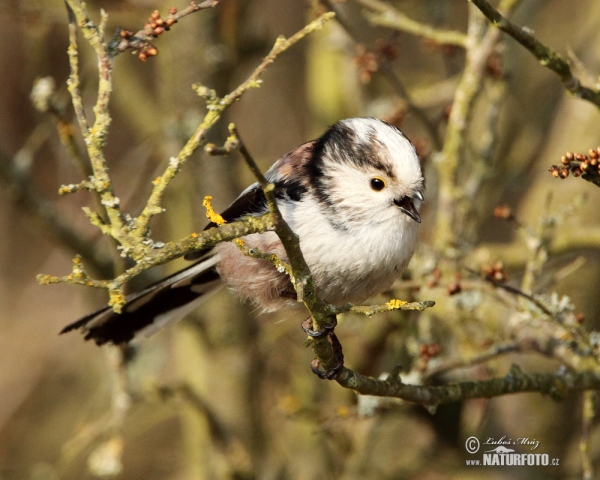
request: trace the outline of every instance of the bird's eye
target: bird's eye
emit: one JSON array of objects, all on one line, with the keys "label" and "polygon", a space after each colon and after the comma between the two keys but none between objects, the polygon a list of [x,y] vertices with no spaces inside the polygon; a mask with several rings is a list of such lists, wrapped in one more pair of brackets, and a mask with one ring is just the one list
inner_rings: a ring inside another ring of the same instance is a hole
[{"label": "bird's eye", "polygon": [[378,177],[375,177],[370,180],[370,184],[371,188],[375,191],[379,191],[383,190],[386,186],[386,184],[384,180]]}]

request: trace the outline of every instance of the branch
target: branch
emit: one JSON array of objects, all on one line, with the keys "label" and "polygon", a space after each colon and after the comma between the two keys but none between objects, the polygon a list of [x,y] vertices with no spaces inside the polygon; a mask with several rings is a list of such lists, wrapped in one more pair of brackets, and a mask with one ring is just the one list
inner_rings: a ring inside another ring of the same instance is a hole
[{"label": "branch", "polygon": [[[462,154],[464,150],[465,136],[475,101],[481,90],[482,83],[490,56],[494,53],[499,37],[499,31],[490,29],[481,37],[482,26],[479,15],[474,15],[474,9],[470,8],[469,25],[466,59],[466,64],[454,97],[444,141],[444,147],[436,162],[440,178],[438,209],[436,223],[436,245],[439,250],[454,248],[461,232],[457,231],[457,226],[463,225],[467,212],[470,207],[469,202],[465,202],[465,191],[457,186],[458,167],[462,160]],[[506,11],[511,11],[519,0],[503,0],[500,7]]]},{"label": "branch", "polygon": [[254,233],[261,233],[274,230],[277,222],[275,215],[268,213],[259,217],[247,217],[237,222],[230,223],[198,233],[193,233],[178,241],[155,245],[147,249],[145,257],[139,258],[134,266],[112,280],[95,280],[88,276],[83,267],[79,257],[74,257],[72,271],[69,275],[59,277],[52,275],[41,274],[37,276],[38,284],[45,285],[59,283],[64,283],[104,289],[108,291],[110,299],[109,303],[118,314],[125,300],[123,289],[125,283],[144,271],[196,251],[211,247],[219,243],[231,240]]},{"label": "branch", "polygon": [[[272,214],[267,214],[260,217],[249,217],[237,222],[208,230],[199,234],[194,233],[177,242],[155,242],[148,237],[150,219],[162,211],[161,200],[168,185],[192,153],[205,142],[204,133],[220,118],[221,114],[249,89],[260,85],[259,77],[278,56],[307,35],[320,27],[334,15],[328,12],[315,20],[288,39],[280,37],[269,54],[246,81],[222,99],[217,98],[213,91],[201,86],[195,86],[198,93],[205,98],[208,104],[208,112],[194,134],[176,157],[172,157],[164,174],[153,182],[154,188],[142,213],[135,219],[121,213],[119,199],[114,195],[106,161],[103,155],[104,142],[110,122],[108,102],[112,88],[112,58],[104,38],[104,27],[107,17],[102,10],[102,22],[98,28],[88,17],[83,3],[79,0],[67,0],[70,26],[70,40],[69,55],[71,70],[69,89],[91,162],[94,175],[87,180],[76,184],[61,187],[60,194],[72,193],[84,189],[97,192],[107,213],[108,223],[98,214],[85,207],[84,211],[93,225],[119,242],[122,257],[130,256],[136,264],[113,280],[95,280],[88,276],[78,255],[74,260],[71,274],[62,277],[51,275],[38,275],[39,284],[68,283],[106,289],[109,294],[109,304],[118,313],[125,300],[123,286],[128,280],[148,269],[197,250],[253,233],[260,233],[277,228],[277,217]],[[94,125],[90,127],[84,111],[79,83],[77,27],[81,28],[87,41],[95,50],[99,67],[99,82]],[[184,12],[171,14],[174,20],[215,2],[205,2],[200,5],[194,4]]]},{"label": "branch", "polygon": [[[243,245],[239,245],[247,255],[263,258],[272,262],[277,269],[283,268],[290,277],[296,291],[298,300],[304,304],[310,314],[313,330],[318,331],[324,327],[337,324],[337,314],[350,311],[370,316],[377,313],[399,310],[416,310],[421,311],[435,305],[434,301],[416,302],[411,303],[399,300],[391,300],[385,306],[355,307],[351,304],[341,307],[332,306],[320,298],[317,292],[315,283],[301,250],[298,236],[293,232],[279,211],[274,193],[274,186],[268,182],[240,138],[234,125],[229,124],[230,135],[226,142],[224,147],[220,148],[210,145],[208,151],[214,153],[230,153],[233,148],[238,148],[248,166],[255,176],[266,197],[270,213],[277,219],[274,230],[284,247],[289,265],[275,255],[267,255],[246,249]],[[341,347],[337,338],[332,336],[331,344],[326,336],[321,338],[309,337],[307,344],[313,347],[316,357],[316,364],[321,365],[328,371],[333,368],[340,359]]]},{"label": "branch", "polygon": [[101,276],[109,276],[113,274],[112,262],[99,252],[97,248],[79,232],[75,231],[64,219],[64,216],[57,211],[53,203],[46,199],[33,185],[30,178],[24,176],[13,160],[0,151],[0,177],[7,185],[7,191],[13,202],[35,220],[41,231],[46,232],[75,253],[79,253]]},{"label": "branch", "polygon": [[[441,150],[442,144],[436,125],[430,120],[424,109],[418,106],[400,79],[393,70],[391,59],[384,55],[380,55],[382,57],[377,59],[379,70],[386,78],[398,95],[403,99],[407,113],[412,114],[426,129],[435,150]],[[357,45],[361,45],[360,34],[355,27],[345,19],[343,15],[337,15],[336,19],[343,29],[347,32]],[[339,3],[335,0],[324,0],[325,4],[333,11],[337,12],[340,8]]]},{"label": "branch", "polygon": [[[108,53],[107,46],[104,39],[104,26],[107,20],[106,12],[101,11],[101,21],[100,26],[96,26],[88,17],[83,3],[78,0],[67,0],[67,8],[69,16],[69,37],[70,43],[68,51],[71,70],[68,85],[75,111],[85,143],[92,167],[94,181],[100,187],[96,190],[105,209],[110,223],[112,236],[121,243],[129,243],[127,237],[123,232],[124,224],[119,205],[120,201],[114,194],[112,185],[103,151],[111,119],[108,108],[112,86],[112,61]],[[80,88],[78,57],[77,26],[81,29],[86,39],[95,51],[98,62],[99,78],[97,98],[94,108],[95,121],[90,128],[84,109]]]},{"label": "branch", "polygon": [[441,404],[459,401],[472,398],[489,398],[508,394],[530,392],[538,392],[549,396],[555,400],[563,400],[569,392],[600,389],[600,373],[587,371],[574,373],[560,371],[555,374],[524,374],[518,366],[514,365],[506,376],[487,380],[453,383],[443,386],[424,386],[403,384],[399,376],[399,369],[394,370],[385,381],[363,376],[344,367],[336,381],[341,385],[363,395],[394,397],[419,404],[436,406]]},{"label": "branch", "polygon": [[223,98],[218,98],[213,90],[201,85],[193,85],[196,92],[206,100],[208,111],[205,117],[189,140],[176,157],[172,157],[167,168],[162,176],[158,178],[146,206],[136,221],[135,231],[139,235],[143,236],[147,235],[149,223],[153,216],[163,211],[160,205],[162,198],[167,187],[186,161],[194,152],[198,148],[206,144],[205,135],[208,129],[212,127],[221,116],[223,112],[242,96],[249,89],[261,86],[260,77],[271,63],[280,55],[311,32],[321,29],[324,23],[333,18],[334,14],[330,12],[322,15],[289,38],[279,37],[271,51],[248,78],[234,90]]},{"label": "branch", "polygon": [[467,36],[461,32],[457,31],[439,29],[423,23],[414,20],[405,15],[389,4],[378,0],[357,0],[357,3],[370,10],[365,13],[366,18],[373,24],[407,32],[414,35],[420,36],[441,45],[454,45],[463,48],[467,46]]},{"label": "branch", "polygon": [[108,44],[108,50],[111,56],[114,57],[128,49],[132,49],[138,52],[138,58],[143,61],[148,57],[154,56],[158,54],[158,49],[153,45],[152,41],[165,32],[170,30],[170,28],[182,18],[192,13],[217,6],[220,1],[212,0],[207,0],[199,4],[193,0],[188,7],[182,11],[178,11],[176,7],[171,7],[169,11],[169,15],[163,19],[157,9],[153,12],[147,22],[142,29],[135,33],[122,29],[118,29],[116,35]]},{"label": "branch", "polygon": [[530,29],[516,25],[504,17],[500,12],[496,10],[485,0],[470,0],[490,21],[494,26],[508,34],[528,50],[539,60],[540,64],[557,74],[566,90],[576,97],[586,100],[600,107],[600,90],[583,86],[578,78],[573,75],[569,62],[559,54],[542,43],[533,35]]}]

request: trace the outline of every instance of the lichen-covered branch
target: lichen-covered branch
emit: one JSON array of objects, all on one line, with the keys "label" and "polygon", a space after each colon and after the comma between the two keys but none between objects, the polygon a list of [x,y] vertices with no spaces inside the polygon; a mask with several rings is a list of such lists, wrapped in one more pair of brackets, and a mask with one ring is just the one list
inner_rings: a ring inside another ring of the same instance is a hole
[{"label": "lichen-covered branch", "polygon": [[268,213],[259,217],[247,217],[239,221],[226,224],[217,228],[212,228],[200,233],[193,233],[178,241],[164,243],[155,248],[144,249],[145,255],[136,255],[137,260],[136,264],[114,279],[108,280],[95,280],[88,276],[84,269],[79,257],[74,258],[72,272],[65,276],[58,276],[43,274],[37,276],[38,282],[42,285],[65,283],[105,289],[109,292],[110,299],[109,303],[118,313],[125,300],[122,287],[130,280],[144,271],[196,251],[211,247],[219,243],[232,240],[249,234],[275,230],[277,219],[273,214]]},{"label": "lichen-covered branch", "polygon": [[400,398],[407,401],[433,406],[473,398],[489,398],[509,394],[529,392],[538,392],[549,396],[555,400],[562,400],[571,392],[600,389],[600,373],[587,371],[581,372],[572,372],[560,371],[555,374],[524,373],[514,364],[509,373],[504,377],[483,380],[454,383],[442,386],[424,386],[403,384],[399,376],[400,370],[394,370],[385,381],[363,376],[344,367],[336,381],[342,386],[353,389],[359,394]]},{"label": "lichen-covered branch", "polygon": [[[107,18],[106,12],[101,12],[101,23],[98,27],[89,19],[83,2],[76,0],[67,0],[67,7],[69,15],[69,37],[70,43],[68,51],[71,70],[68,84],[76,115],[78,119],[92,168],[94,181],[99,187],[96,191],[105,210],[110,224],[112,236],[120,243],[129,246],[128,238],[124,233],[124,221],[121,215],[119,199],[115,196],[103,151],[111,119],[108,108],[112,87],[112,70],[113,62],[109,55],[104,37],[104,28]],[[77,32],[77,27],[82,31],[84,36],[95,52],[98,62],[98,88],[96,104],[93,109],[95,117],[91,128],[85,113],[80,89]]]},{"label": "lichen-covered branch", "polygon": [[578,78],[573,75],[568,61],[559,54],[539,41],[532,33],[530,29],[516,25],[491,6],[486,0],[470,0],[490,21],[494,26],[508,34],[528,50],[539,60],[540,64],[554,72],[560,79],[565,89],[575,96],[582,99],[591,102],[600,108],[600,90],[583,86]]},{"label": "lichen-covered branch", "polygon": [[260,86],[260,77],[268,67],[277,57],[310,33],[322,28],[323,24],[335,16],[330,12],[324,14],[306,26],[288,39],[280,36],[270,52],[246,80],[230,93],[222,98],[217,97],[215,91],[201,85],[195,85],[194,88],[198,94],[204,98],[207,104],[208,112],[191,137],[176,157],[172,157],[166,170],[157,180],[146,206],[140,215],[136,220],[135,231],[137,235],[143,236],[147,235],[150,220],[156,215],[162,212],[161,202],[166,189],[176,174],[192,154],[206,143],[204,136],[208,129],[212,127],[221,116],[223,112],[242,96],[249,88],[256,88]]},{"label": "lichen-covered branch", "polygon": [[113,274],[112,263],[100,253],[96,247],[84,238],[82,234],[76,231],[65,221],[63,216],[57,211],[53,203],[46,199],[34,186],[28,177],[24,177],[11,159],[0,150],[0,178],[8,185],[7,192],[13,202],[34,219],[37,225],[45,232],[66,246],[73,252],[79,253],[98,273],[104,276],[109,276]]},{"label": "lichen-covered branch", "polygon": [[429,300],[421,302],[409,302],[397,299],[393,299],[382,305],[356,306],[350,304],[342,307],[337,307],[330,306],[328,310],[332,313],[338,314],[347,312],[365,315],[369,317],[378,314],[393,311],[422,311],[435,305],[435,302]]},{"label": "lichen-covered branch", "polygon": [[[198,234],[194,233],[178,242],[155,242],[149,238],[149,223],[153,216],[162,212],[161,201],[167,187],[188,158],[198,147],[204,144],[204,133],[219,119],[223,112],[237,100],[249,89],[260,85],[259,77],[278,56],[307,35],[320,27],[334,15],[328,12],[315,20],[288,39],[280,37],[269,54],[245,82],[221,99],[217,98],[213,91],[196,85],[196,90],[207,100],[208,112],[190,139],[176,157],[172,157],[164,174],[153,182],[154,186],[149,199],[140,216],[135,218],[122,214],[118,197],[114,195],[106,161],[103,154],[104,144],[110,122],[108,107],[112,85],[112,68],[113,56],[104,36],[107,15],[101,11],[101,24],[97,27],[89,18],[81,0],[68,0],[70,42],[69,55],[71,70],[69,89],[91,163],[93,174],[89,179],[76,184],[62,186],[59,193],[66,194],[86,189],[97,193],[106,212],[106,218],[86,207],[84,211],[91,223],[118,242],[121,255],[134,259],[135,265],[113,280],[94,280],[87,275],[79,257],[74,258],[72,273],[66,276],[38,275],[40,284],[59,283],[78,284],[107,289],[110,297],[109,303],[118,312],[124,301],[123,284],[143,271],[196,250],[212,246],[219,242],[232,240],[251,233],[259,233],[274,229],[277,223],[277,217],[271,213],[258,218],[252,217]],[[80,89],[77,34],[77,28],[81,29],[86,39],[95,52],[98,61],[99,79],[97,99],[94,109],[95,120],[91,128],[85,112]],[[173,23],[188,14],[217,4],[213,0],[198,5],[194,2],[185,11],[177,13],[172,9],[169,18]]]}]

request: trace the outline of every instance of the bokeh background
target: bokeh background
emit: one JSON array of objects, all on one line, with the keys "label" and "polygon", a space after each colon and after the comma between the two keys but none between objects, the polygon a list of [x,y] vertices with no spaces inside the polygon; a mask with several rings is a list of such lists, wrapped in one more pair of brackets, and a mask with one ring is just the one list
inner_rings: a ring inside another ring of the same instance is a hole
[{"label": "bokeh background", "polygon": [[[319,381],[310,371],[311,352],[303,347],[302,316],[287,314],[263,316],[225,291],[188,319],[132,349],[124,365],[120,350],[88,344],[76,333],[58,337],[61,327],[107,301],[103,293],[69,285],[37,286],[36,273],[66,274],[75,253],[81,253],[73,239],[58,235],[62,228],[72,231],[104,264],[120,263],[113,244],[88,223],[80,208],[95,201],[88,192],[58,197],[58,186],[81,181],[82,172],[60,142],[55,116],[35,109],[29,96],[37,78],[53,77],[57,89],[53,98],[67,121],[73,117],[66,86],[68,76],[66,8],[60,0],[0,0],[0,160],[3,172],[0,193],[0,479],[295,479],[583,478],[580,454],[582,395],[570,395],[560,403],[533,393],[443,406],[433,415],[420,406],[360,398],[333,382]],[[490,307],[486,317],[466,292],[449,297],[452,275],[433,282],[437,172],[433,165],[436,149],[425,127],[369,52],[387,52],[393,72],[441,137],[465,58],[459,48],[443,48],[406,33],[370,26],[353,0],[334,3],[346,16],[287,51],[266,71],[262,88],[249,91],[210,132],[211,142],[223,142],[228,121],[235,122],[248,148],[263,167],[344,117],[375,116],[396,122],[416,144],[423,159],[428,186],[419,251],[413,264],[413,276],[387,297],[433,299],[439,304],[428,316],[392,314],[371,318],[345,316],[337,330],[345,348],[347,366],[375,377],[401,363],[407,370],[422,362],[454,358],[506,339],[510,312]],[[497,83],[485,83],[467,134],[474,144],[494,131],[489,163],[482,170],[470,225],[462,247],[472,253],[471,266],[503,259],[512,281],[518,286],[526,251],[515,226],[493,216],[494,206],[507,203],[527,224],[536,227],[551,192],[553,212],[570,205],[584,192],[588,202],[564,215],[555,232],[563,246],[553,250],[534,291],[568,295],[590,330],[597,327],[600,244],[598,230],[600,190],[581,179],[554,180],[546,171],[566,150],[585,151],[600,144],[600,116],[597,107],[567,95],[555,76],[513,41],[504,37],[491,76],[502,82],[499,101]],[[188,16],[156,42],[160,55],[143,63],[128,53],[117,56],[111,111],[113,117],[106,152],[116,191],[125,210],[137,214],[169,157],[176,154],[204,115],[203,103],[189,86],[199,81],[225,95],[247,77],[281,34],[289,37],[325,8],[307,0],[223,0],[217,8]],[[153,223],[153,239],[175,240],[204,226],[203,195],[213,195],[215,208],[222,209],[253,179],[237,156],[214,158],[196,153],[168,191],[165,213]],[[600,72],[600,3],[594,0],[524,0],[512,18],[531,28],[542,41],[586,66],[577,73],[594,84]],[[560,459],[561,467],[474,468],[466,466],[465,440],[470,436],[539,440],[538,452]],[[392,4],[412,18],[434,25],[466,31],[469,5],[465,0],[396,0]],[[100,7],[109,13],[109,29],[139,30],[154,8],[165,14],[173,3],[151,0],[88,0],[90,17],[98,22]],[[559,361],[522,353],[459,371],[454,379],[475,379],[504,374],[513,361],[529,371],[555,372]],[[81,67],[84,98],[90,116],[97,82],[94,56],[82,40]],[[183,259],[133,282],[132,289],[184,265]],[[600,433],[592,421],[590,429],[592,463],[600,456]],[[441,359],[424,358],[422,345],[441,346]],[[97,276],[108,273],[87,265]],[[75,129],[78,147],[85,150]]]}]

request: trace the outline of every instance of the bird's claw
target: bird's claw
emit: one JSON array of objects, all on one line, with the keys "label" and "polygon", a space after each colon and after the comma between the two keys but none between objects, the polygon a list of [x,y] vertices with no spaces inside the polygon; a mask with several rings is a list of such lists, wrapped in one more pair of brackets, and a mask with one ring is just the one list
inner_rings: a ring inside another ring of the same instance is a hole
[{"label": "bird's claw", "polygon": [[312,330],[313,324],[312,318],[308,317],[301,325],[302,328],[305,333],[312,338],[317,339],[324,338],[333,333],[334,330],[337,325],[337,319],[333,316],[333,321],[329,324],[325,325],[321,328],[317,330]]},{"label": "bird's claw", "polygon": [[311,368],[312,372],[322,379],[334,380],[339,376],[344,366],[344,357],[341,344],[334,332],[330,333],[332,347],[335,361],[331,367],[328,370],[324,371],[319,370],[320,362],[318,358],[313,359],[311,363]]}]

